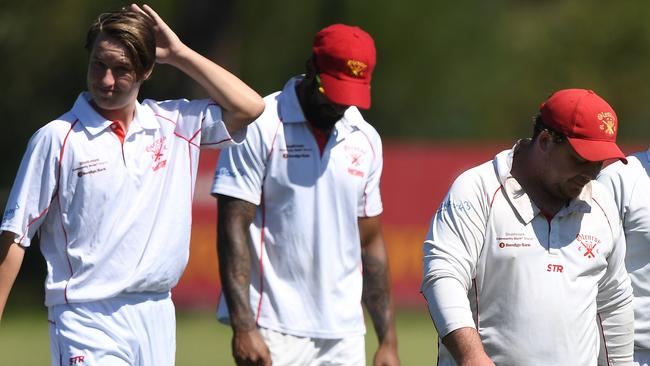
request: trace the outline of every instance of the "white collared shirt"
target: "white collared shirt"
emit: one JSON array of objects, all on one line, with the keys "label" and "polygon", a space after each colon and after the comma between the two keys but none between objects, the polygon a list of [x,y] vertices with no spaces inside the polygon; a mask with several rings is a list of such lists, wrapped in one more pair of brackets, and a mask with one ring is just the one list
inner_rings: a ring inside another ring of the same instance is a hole
[{"label": "white collared shirt", "polygon": [[[494,160],[469,170],[457,178],[433,219],[424,247],[424,275],[422,291],[429,303],[429,309],[441,339],[457,328],[468,327],[477,328],[486,352],[497,365],[555,365],[595,365],[599,352],[599,320],[607,334],[610,360],[631,360],[633,335],[630,328],[632,323],[631,288],[624,266],[625,244],[613,202],[598,182],[588,183],[580,195],[563,208],[549,222],[510,173],[513,149],[497,154]],[[440,343],[439,366],[456,365],[447,349]],[[628,330],[619,334],[621,327]]]},{"label": "white collared shirt", "polygon": [[628,165],[618,162],[610,165],[603,170],[598,178],[608,189],[616,201],[625,234],[627,247],[626,260],[626,267],[629,273],[634,292],[635,324],[635,349],[644,350],[646,354],[650,353],[650,150],[642,152],[638,152],[628,157]]},{"label": "white collared shirt", "polygon": [[16,242],[27,248],[36,231],[40,232],[41,250],[47,263],[48,271],[45,285],[47,306],[109,298],[124,292],[168,292],[177,282],[188,260],[193,189],[196,178],[200,146],[220,147],[234,144],[222,120],[220,107],[210,100],[174,100],[159,102],[148,100],[136,104],[136,112],[123,143],[111,129],[112,122],[104,119],[89,105],[89,93],[81,93],[70,111],[38,130],[30,140],[14,183],[0,229],[16,233]]},{"label": "white collared shirt", "polygon": [[[282,91],[265,97],[266,109],[260,118],[250,125],[246,139],[242,144],[222,151],[215,175],[213,193],[234,197],[258,205],[254,221],[250,228],[250,248],[256,259],[251,268],[250,302],[259,326],[295,336],[322,338],[340,338],[364,334],[365,330],[361,301],[362,283],[361,248],[357,221],[359,217],[373,217],[382,212],[379,184],[382,167],[382,146],[378,133],[363,119],[356,107],[350,107],[335,127],[321,155],[318,145],[303,114],[296,95],[295,86],[298,79],[294,78],[287,83]],[[223,295],[218,312],[221,319],[227,318],[228,313]]]}]

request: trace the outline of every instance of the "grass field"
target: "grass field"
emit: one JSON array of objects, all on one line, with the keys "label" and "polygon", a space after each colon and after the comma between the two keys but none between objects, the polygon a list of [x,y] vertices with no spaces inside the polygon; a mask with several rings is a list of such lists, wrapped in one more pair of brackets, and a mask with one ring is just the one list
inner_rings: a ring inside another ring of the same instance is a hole
[{"label": "grass field", "polygon": [[[230,365],[234,364],[230,355],[230,328],[219,324],[209,310],[202,312],[179,312],[177,319],[177,366]],[[22,309],[13,308],[7,310],[0,326],[0,364],[26,366],[49,365],[48,323],[45,309],[27,311]],[[425,312],[404,310],[398,312],[396,317],[398,330],[400,358],[403,366],[434,365],[437,348],[437,338],[429,317]],[[373,330],[369,325],[366,345],[369,366],[377,343]]]}]

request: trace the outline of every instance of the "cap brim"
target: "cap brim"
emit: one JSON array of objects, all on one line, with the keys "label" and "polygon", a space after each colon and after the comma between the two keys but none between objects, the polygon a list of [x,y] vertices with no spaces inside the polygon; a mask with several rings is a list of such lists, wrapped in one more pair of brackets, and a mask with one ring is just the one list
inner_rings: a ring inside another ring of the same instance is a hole
[{"label": "cap brim", "polygon": [[370,84],[363,82],[358,82],[354,80],[344,80],[338,79],[328,74],[320,73],[320,78],[324,93],[330,101],[340,105],[353,106],[364,109],[368,109],[371,105],[370,88]]},{"label": "cap brim", "polygon": [[615,143],[609,141],[589,140],[573,138],[568,138],[569,142],[579,156],[586,160],[595,162],[613,159],[619,159],[625,164],[627,164],[627,160],[625,155]]}]

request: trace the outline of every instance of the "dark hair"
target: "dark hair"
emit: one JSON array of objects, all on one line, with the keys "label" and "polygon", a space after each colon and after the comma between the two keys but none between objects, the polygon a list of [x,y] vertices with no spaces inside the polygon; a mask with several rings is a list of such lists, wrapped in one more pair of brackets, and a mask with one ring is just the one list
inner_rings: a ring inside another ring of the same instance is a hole
[{"label": "dark hair", "polygon": [[554,143],[561,143],[567,141],[566,136],[546,126],[541,118],[541,114],[538,114],[533,117],[534,125],[532,137],[532,141],[535,141],[536,139],[542,131],[546,131],[552,136]]},{"label": "dark hair", "polygon": [[127,7],[122,9],[106,13],[100,14],[96,20],[92,23],[88,31],[86,38],[85,48],[90,52],[94,46],[95,41],[99,34],[104,33],[126,47],[130,59],[134,66],[137,79],[142,80],[150,69],[154,66],[156,58],[155,54],[156,48],[154,22],[146,15],[142,13],[129,10]]}]

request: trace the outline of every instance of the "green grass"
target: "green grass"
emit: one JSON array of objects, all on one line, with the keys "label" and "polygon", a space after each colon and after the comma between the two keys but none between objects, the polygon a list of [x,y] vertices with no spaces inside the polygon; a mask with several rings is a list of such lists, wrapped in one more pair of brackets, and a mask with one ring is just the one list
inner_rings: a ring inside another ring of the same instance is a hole
[{"label": "green grass", "polygon": [[[230,328],[220,324],[216,321],[212,311],[180,312],[177,318],[177,366],[230,365],[234,364],[230,355]],[[0,327],[0,357],[3,365],[23,365],[28,366],[49,365],[49,347],[47,318],[45,308],[28,311],[16,308],[7,309]],[[434,365],[437,348],[437,338],[429,316],[424,312],[402,310],[396,315],[400,358],[403,366]],[[370,365],[377,343],[372,327],[368,325],[368,334],[366,338],[367,360]]]}]

